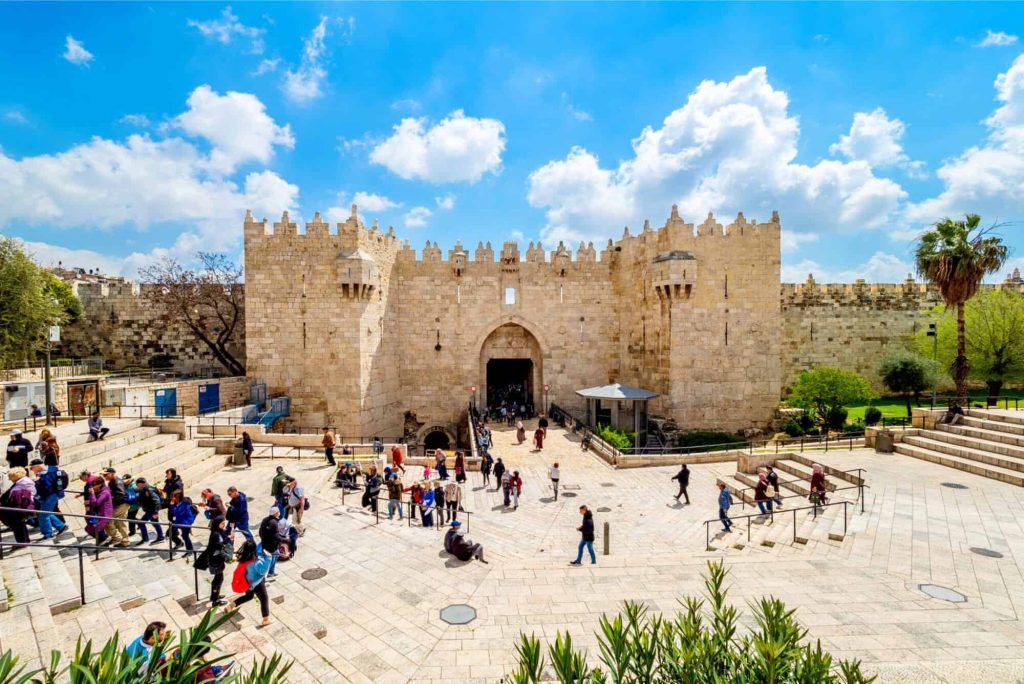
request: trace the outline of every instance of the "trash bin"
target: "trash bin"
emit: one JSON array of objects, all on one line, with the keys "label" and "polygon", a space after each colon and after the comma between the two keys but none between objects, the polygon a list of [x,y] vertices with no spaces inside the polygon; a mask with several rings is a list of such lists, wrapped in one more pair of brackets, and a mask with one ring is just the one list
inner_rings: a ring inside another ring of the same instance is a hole
[{"label": "trash bin", "polygon": [[233,465],[245,465],[246,461],[242,447],[240,445],[234,447],[233,458]]},{"label": "trash bin", "polygon": [[875,449],[877,453],[894,453],[894,439],[892,431],[887,429],[883,429],[878,432],[875,437]]}]

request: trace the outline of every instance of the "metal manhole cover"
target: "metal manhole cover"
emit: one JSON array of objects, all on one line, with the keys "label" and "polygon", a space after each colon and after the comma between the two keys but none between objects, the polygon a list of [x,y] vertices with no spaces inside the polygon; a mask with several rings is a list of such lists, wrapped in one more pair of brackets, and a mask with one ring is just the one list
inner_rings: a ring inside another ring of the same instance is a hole
[{"label": "metal manhole cover", "polygon": [[921,591],[930,597],[954,603],[963,603],[967,602],[967,597],[961,593],[950,588],[932,584],[922,584],[918,586]]},{"label": "metal manhole cover", "polygon": [[601,513],[609,512],[612,510],[611,509],[607,507],[599,507],[596,512],[603,512]]},{"label": "metal manhole cover", "polygon": [[942,482],[941,485],[948,488],[962,490],[968,489],[969,487],[965,485],[959,483],[949,482]]},{"label": "metal manhole cover", "polygon": [[604,483],[600,483],[600,486],[608,488],[612,487],[616,487],[615,483],[606,482]]},{"label": "metal manhole cover", "polygon": [[970,550],[973,553],[982,556],[992,558],[1002,558],[1005,556],[1003,554],[997,551],[990,549],[982,547],[971,547]]},{"label": "metal manhole cover", "polygon": [[573,498],[577,496],[577,494],[572,492],[566,492],[562,493],[562,496],[569,498]]},{"label": "metal manhole cover", "polygon": [[318,568],[312,568],[305,570],[301,573],[301,578],[304,580],[315,580],[323,578],[327,575],[327,570],[322,568],[316,567]]},{"label": "metal manhole cover", "polygon": [[577,484],[565,484],[560,487],[564,490],[569,491],[577,491],[581,489],[581,486]]},{"label": "metal manhole cover", "polygon": [[477,615],[475,610],[472,606],[465,604],[454,604],[443,608],[440,612],[440,619],[448,624],[457,625],[467,624],[475,619]]}]

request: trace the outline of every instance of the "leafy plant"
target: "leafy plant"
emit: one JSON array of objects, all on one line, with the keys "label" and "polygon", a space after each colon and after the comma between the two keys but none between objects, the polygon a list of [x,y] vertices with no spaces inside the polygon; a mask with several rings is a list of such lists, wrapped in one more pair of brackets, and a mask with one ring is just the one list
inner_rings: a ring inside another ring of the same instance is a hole
[{"label": "leafy plant", "polygon": [[643,604],[626,602],[621,613],[611,618],[602,615],[597,635],[600,667],[588,666],[587,654],[574,648],[569,634],[558,633],[545,658],[536,636],[521,634],[517,649],[519,664],[503,681],[513,684],[540,684],[549,658],[556,680],[564,684],[671,684],[762,684],[870,684],[876,678],[863,675],[859,661],[842,661],[836,664],[819,642],[807,643],[807,631],[799,625],[793,609],[788,609],[783,602],[769,596],[750,604],[756,626],[750,633],[738,637],[739,611],[727,602],[726,573],[722,562],[709,562],[705,580],[706,598],[686,597],[680,600],[681,611],[673,618],[650,614]]},{"label": "leafy plant", "polygon": [[791,417],[790,417],[781,425],[781,430],[791,437],[799,437],[805,434],[805,431],[798,421]]},{"label": "leafy plant", "polygon": [[866,409],[864,415],[864,422],[866,425],[871,426],[878,424],[882,418],[882,412],[877,408],[872,406]]},{"label": "leafy plant", "polygon": [[636,438],[636,434],[615,428],[608,425],[599,424],[594,431],[596,435],[615,448],[619,450],[626,450],[634,447]]},{"label": "leafy plant", "polygon": [[920,394],[935,385],[939,375],[937,365],[932,361],[912,352],[904,350],[898,350],[885,357],[880,364],[878,372],[883,383],[888,390],[905,398],[908,419],[912,416],[911,397],[915,399],[920,406]]},{"label": "leafy plant", "polygon": [[837,368],[821,367],[801,373],[788,398],[789,404],[805,409],[818,424],[836,429],[841,428],[846,417],[845,406],[865,403],[873,399],[875,395],[868,381],[858,374]]},{"label": "leafy plant", "polygon": [[699,430],[682,433],[677,437],[676,444],[679,447],[689,447],[708,446],[713,448],[709,450],[722,450],[730,448],[734,448],[737,443],[746,442],[741,436],[727,432],[715,431],[701,431]]}]

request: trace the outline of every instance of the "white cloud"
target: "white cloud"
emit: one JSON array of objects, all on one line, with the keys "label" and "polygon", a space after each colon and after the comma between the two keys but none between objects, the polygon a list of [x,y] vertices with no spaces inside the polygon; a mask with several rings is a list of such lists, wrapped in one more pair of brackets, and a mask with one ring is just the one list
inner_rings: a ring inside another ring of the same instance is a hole
[{"label": "white cloud", "polygon": [[77,40],[70,35],[66,35],[66,48],[63,54],[64,59],[74,64],[81,65],[86,65],[94,59],[93,54],[86,50],[83,43]]},{"label": "white cloud", "polygon": [[355,193],[350,202],[357,205],[359,209],[369,212],[380,212],[400,207],[401,203],[395,202],[385,196],[377,194],[360,191]]},{"label": "white cloud", "polygon": [[9,110],[3,114],[3,119],[8,122],[21,125],[29,125],[29,120],[20,110]]},{"label": "white cloud", "polygon": [[273,59],[263,59],[252,73],[255,76],[259,76],[276,71],[280,62],[280,59],[277,58]]},{"label": "white cloud", "polygon": [[206,84],[196,88],[188,98],[189,109],[174,119],[174,125],[189,134],[207,139],[213,146],[209,161],[212,170],[228,174],[240,164],[248,161],[269,162],[277,145],[292,148],[295,142],[289,125],[280,126],[268,115],[262,102],[252,94],[229,91],[224,95],[219,94]]},{"label": "white cloud", "polygon": [[999,74],[995,82],[996,95],[1000,105],[985,122],[989,129],[987,140],[981,145],[969,148],[958,156],[945,161],[936,173],[945,186],[939,195],[907,206],[906,218],[910,228],[921,228],[945,216],[958,216],[969,212],[980,214],[986,222],[1024,219],[1024,207],[1019,199],[1024,195],[1024,55],[1019,55],[1006,72]]},{"label": "white cloud", "polygon": [[432,183],[465,182],[476,183],[486,172],[497,173],[501,166],[501,155],[505,148],[504,125],[498,119],[466,117],[462,110],[456,110],[433,126],[428,126],[427,118],[405,118],[395,127],[392,135],[372,149],[369,160],[383,166],[403,179],[417,179]]},{"label": "white cloud", "polygon": [[121,117],[118,122],[141,128],[150,128],[151,122],[147,116],[142,114],[129,114]]},{"label": "white cloud", "polygon": [[902,283],[908,275],[914,273],[914,267],[911,263],[891,254],[879,251],[874,254],[864,263],[849,269],[832,270],[824,268],[812,260],[805,260],[792,265],[783,264],[781,271],[781,281],[788,283],[803,283],[810,273],[818,283],[852,283],[858,279],[863,279],[868,282],[883,283]]},{"label": "white cloud", "polygon": [[[61,152],[15,159],[0,151],[0,229],[14,224],[49,225],[72,229],[148,229],[156,227],[178,235],[166,252],[180,258],[191,258],[197,249],[216,251],[235,247],[241,234],[241,218],[248,207],[263,215],[278,215],[284,209],[295,211],[299,189],[270,170],[250,173],[240,180],[225,176],[228,159],[238,164],[243,158],[258,159],[252,152],[241,155],[233,143],[220,135],[220,129],[192,121],[193,133],[204,136],[213,145],[210,155],[205,154],[190,141],[174,135],[160,139],[134,133],[122,141],[97,137]],[[259,122],[258,118],[239,113],[236,133],[242,138],[261,138],[241,128]],[[110,241],[111,237],[99,237],[98,246]],[[254,142],[261,154],[270,154]]]},{"label": "white cloud", "polygon": [[397,111],[402,110],[413,112],[417,111],[421,108],[421,104],[418,100],[411,98],[396,100],[390,104],[390,109]]},{"label": "white cloud", "polygon": [[428,207],[418,206],[410,209],[403,217],[405,228],[417,228],[425,226],[429,218],[431,217],[433,212]]},{"label": "white cloud", "polygon": [[819,234],[815,233],[799,233],[788,230],[782,230],[780,239],[781,243],[781,251],[784,253],[796,252],[802,244],[815,243],[819,241]]},{"label": "white cloud", "polygon": [[127,257],[113,257],[93,250],[83,249],[73,249],[42,242],[21,240],[27,250],[39,264],[45,267],[55,267],[59,264],[66,268],[95,269],[106,275],[136,276],[139,268],[152,263],[153,255],[135,252]]},{"label": "white cloud", "polygon": [[255,54],[263,53],[264,47],[263,37],[265,30],[260,28],[247,26],[241,22],[237,16],[233,14],[231,7],[227,5],[222,12],[221,19],[213,19],[205,21],[187,20],[188,26],[195,28],[205,37],[213,39],[225,45],[230,44],[235,36],[248,40],[251,52]]},{"label": "white cloud", "polygon": [[885,226],[897,213],[906,194],[896,182],[875,176],[871,165],[858,159],[847,162],[824,160],[812,165],[796,163],[799,121],[788,113],[788,96],[770,85],[765,67],[758,67],[725,83],[703,81],[689,96],[685,104],[668,115],[657,130],[648,125],[632,143],[634,155],[613,169],[602,168],[596,156],[582,148],[573,148],[565,159],[552,161],[530,174],[527,199],[532,206],[546,208],[547,222],[540,237],[545,241],[592,239],[597,240],[619,234],[623,223],[642,224],[641,209],[667,211],[670,205],[677,202],[683,215],[696,220],[710,210],[727,217],[743,210],[748,217],[766,220],[773,209],[779,209],[786,227],[804,232],[828,228],[850,230]]},{"label": "white cloud", "polygon": [[1018,42],[1018,36],[1005,33],[1006,32],[995,32],[987,29],[986,36],[978,43],[974,46],[980,48],[996,46],[1008,46]]},{"label": "white cloud", "polygon": [[569,103],[567,108],[571,116],[577,121],[586,122],[592,121],[592,115],[588,112],[577,107],[576,105]]},{"label": "white cloud", "polygon": [[332,19],[326,16],[321,16],[320,21],[303,43],[303,53],[298,67],[286,69],[283,76],[282,89],[286,97],[296,103],[305,104],[317,99],[323,95],[323,85],[327,77],[326,60],[328,56],[326,44],[326,39],[332,26],[340,27],[341,36],[348,42],[355,28],[355,21],[354,17]]},{"label": "white cloud", "polygon": [[435,202],[438,208],[445,210],[450,210],[454,208],[456,201],[456,197],[453,193],[449,193],[435,198]]},{"label": "white cloud", "polygon": [[905,153],[901,143],[905,130],[904,122],[896,118],[889,118],[884,109],[879,107],[870,112],[859,112],[855,113],[849,133],[841,136],[838,142],[830,146],[830,153],[841,154],[851,160],[862,160],[873,166],[879,167],[890,166],[901,166],[918,173],[923,165],[919,162],[912,162]]}]

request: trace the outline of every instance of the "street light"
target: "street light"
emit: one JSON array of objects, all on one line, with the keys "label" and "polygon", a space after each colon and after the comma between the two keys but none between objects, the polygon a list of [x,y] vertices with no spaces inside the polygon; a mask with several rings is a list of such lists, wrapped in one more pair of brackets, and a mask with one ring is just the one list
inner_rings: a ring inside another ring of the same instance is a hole
[{"label": "street light", "polygon": [[[937,342],[938,338],[937,333],[937,324],[933,322],[928,324],[928,330],[926,335],[933,338],[933,362],[937,363]],[[932,409],[935,409],[937,383],[939,374],[935,373],[933,379],[933,386]]]}]

